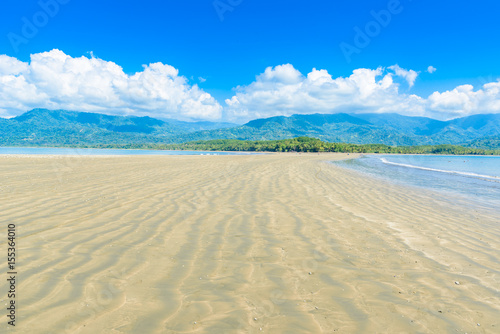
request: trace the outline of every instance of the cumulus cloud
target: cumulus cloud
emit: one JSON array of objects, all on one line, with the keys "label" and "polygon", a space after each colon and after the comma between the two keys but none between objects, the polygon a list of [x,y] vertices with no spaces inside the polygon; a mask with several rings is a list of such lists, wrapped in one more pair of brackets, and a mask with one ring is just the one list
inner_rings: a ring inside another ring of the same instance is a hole
[{"label": "cumulus cloud", "polygon": [[404,78],[407,82],[410,88],[413,86],[416,79],[419,73],[413,70],[408,70],[401,68],[398,64],[391,66],[390,65],[389,69],[393,70],[397,76]]},{"label": "cumulus cloud", "polygon": [[447,118],[452,118],[470,115],[480,113],[500,113],[500,81],[484,84],[481,88],[475,91],[473,85],[462,85],[448,91],[442,92],[435,92],[430,95],[428,99],[428,108],[433,111],[435,115]]},{"label": "cumulus cloud", "polygon": [[147,115],[155,117],[172,117],[180,119],[219,119],[222,114],[222,107],[211,95],[203,91],[196,85],[189,85],[186,78],[179,75],[178,70],[168,64],[156,63],[143,66],[143,70],[131,75],[125,73],[121,67],[114,63],[93,57],[84,57],[74,58],[59,50],[31,55],[29,64],[5,55],[0,55],[0,112],[5,116],[17,115],[33,108],[66,109],[124,115]]},{"label": "cumulus cloud", "polygon": [[425,101],[421,98],[415,95],[400,94],[398,84],[393,81],[394,72],[389,73],[382,68],[374,69],[360,69],[354,70],[352,75],[346,78],[340,77],[335,79],[325,70],[313,69],[307,76],[303,75],[290,64],[273,67],[269,67],[248,86],[238,87],[234,96],[226,101],[228,114],[235,119],[248,119],[278,115],[347,112],[353,113],[360,112],[397,112],[416,115],[424,113]]},{"label": "cumulus cloud", "polygon": [[427,69],[427,72],[431,74],[435,72],[437,69],[435,67],[431,66],[430,65]]},{"label": "cumulus cloud", "polygon": [[[444,92],[434,92],[428,98],[409,93],[420,72],[394,65],[384,68],[370,69],[362,68],[354,70],[350,76],[334,78],[326,69],[314,69],[305,75],[289,64],[266,68],[250,85],[236,87],[234,95],[225,101],[224,109],[212,96],[195,85],[190,85],[185,77],[179,75],[179,71],[172,66],[160,63],[144,65],[142,71],[127,75],[119,65],[93,56],[74,58],[58,50],[48,52],[33,54],[29,62],[24,62],[12,57],[0,54],[0,116],[5,117],[15,116],[34,108],[63,109],[121,115],[148,115],[154,117],[166,117],[184,120],[221,120],[244,122],[252,119],[282,115],[321,113],[397,113],[412,116],[425,116],[441,119],[446,119],[480,113],[500,113],[500,80],[489,82],[475,89],[472,85],[463,85]],[[426,71],[436,71],[431,65]],[[199,82],[204,82],[204,78],[198,77]]]},{"label": "cumulus cloud", "polygon": [[396,113],[412,116],[425,116],[440,119],[446,119],[480,113],[500,113],[500,82],[487,83],[477,90],[469,85],[460,86],[450,91],[436,92],[425,98],[417,95],[400,92],[400,84],[393,80],[396,75],[405,79],[410,87],[414,84],[419,72],[404,69],[396,65],[387,68],[367,69],[357,69],[348,77],[332,78],[328,71],[314,69],[305,76],[289,64],[273,67],[269,67],[249,85],[237,87],[234,96],[226,101],[226,111],[230,119],[243,120],[280,115],[288,116],[294,114],[329,113],[347,112],[352,113]]}]

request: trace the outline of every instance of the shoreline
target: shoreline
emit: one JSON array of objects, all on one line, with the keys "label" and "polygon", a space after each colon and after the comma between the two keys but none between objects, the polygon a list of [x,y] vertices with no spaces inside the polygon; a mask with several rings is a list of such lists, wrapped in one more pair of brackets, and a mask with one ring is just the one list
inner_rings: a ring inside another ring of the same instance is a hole
[{"label": "shoreline", "polygon": [[[492,200],[492,198],[474,197],[472,193],[459,191],[458,189],[438,188],[430,186],[426,183],[420,184],[415,184],[407,179],[399,179],[389,178],[388,175],[383,175],[379,173],[371,173],[359,170],[355,168],[339,164],[333,162],[331,163],[345,170],[356,174],[360,177],[364,177],[371,178],[379,182],[386,183],[398,186],[403,189],[408,188],[418,192],[430,192],[434,198],[445,198],[452,203],[456,201],[460,202],[462,206],[472,210],[477,209],[486,210],[500,215],[499,203],[500,205],[500,198],[496,201]],[[431,173],[442,173],[448,176],[465,177],[455,171],[435,170],[427,170]],[[484,181],[498,183],[498,177],[491,176],[490,178]],[[375,154],[375,156],[383,156],[387,154]],[[411,173],[413,168],[409,168],[409,173]],[[420,168],[415,168],[420,171]],[[343,159],[344,161],[349,159]]]},{"label": "shoreline", "polygon": [[[70,149],[79,150],[110,150],[133,151],[144,151],[167,152],[200,152],[198,151],[207,152],[225,153],[244,154],[251,154],[292,153],[325,154],[330,154],[334,153],[341,154],[379,155],[407,155],[450,156],[459,156],[468,157],[479,156],[500,157],[500,151],[497,150],[496,154],[489,153],[477,154],[451,154],[429,153],[374,153],[370,152],[366,153],[360,152],[343,152],[319,151],[315,152],[311,151],[288,151],[284,152],[276,151],[239,150],[226,151],[218,150],[206,150],[188,149],[184,150],[180,149],[176,150],[166,149],[142,148],[110,148],[88,147],[70,147],[34,146],[0,146],[0,151],[2,148],[13,149],[51,149],[72,150]],[[343,145],[353,145],[357,146],[370,145],[385,145],[383,144],[357,144],[339,143]],[[479,149],[487,152],[490,151],[496,151],[491,149]],[[414,146],[400,146],[396,148],[405,148],[412,147]],[[472,149],[474,148],[461,147],[467,149]],[[437,147],[442,145],[433,145]],[[330,144],[337,144],[335,143],[327,143]]]}]

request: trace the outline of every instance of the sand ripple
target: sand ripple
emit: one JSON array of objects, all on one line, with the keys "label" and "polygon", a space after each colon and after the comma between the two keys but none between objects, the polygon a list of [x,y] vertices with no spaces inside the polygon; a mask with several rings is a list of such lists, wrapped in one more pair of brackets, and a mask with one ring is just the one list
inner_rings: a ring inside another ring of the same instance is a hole
[{"label": "sand ripple", "polygon": [[[496,333],[500,330],[500,223],[496,213],[452,204],[436,195],[365,178],[325,162],[346,157],[342,155],[303,155],[284,154],[260,156],[208,156],[62,157],[11,156],[0,159],[0,194],[3,226],[14,221],[18,227],[19,264],[18,333],[210,333],[388,333],[441,333],[445,332]],[[14,332],[5,320],[0,326],[1,332]],[[2,253],[7,251],[4,237],[0,242]],[[7,291],[7,283],[1,280],[0,291]],[[6,304],[6,294],[2,293],[0,301]]]}]

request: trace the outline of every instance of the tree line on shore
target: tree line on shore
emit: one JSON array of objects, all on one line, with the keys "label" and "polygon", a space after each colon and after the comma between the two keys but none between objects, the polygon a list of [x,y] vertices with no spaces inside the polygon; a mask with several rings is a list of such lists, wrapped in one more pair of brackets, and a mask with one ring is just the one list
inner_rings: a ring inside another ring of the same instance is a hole
[{"label": "tree line on shore", "polygon": [[351,153],[374,153],[397,154],[432,154],[455,155],[500,155],[500,150],[486,150],[453,145],[435,145],[413,146],[390,146],[382,144],[359,144],[337,143],[325,142],[315,138],[305,137],[296,137],[298,138],[279,140],[267,140],[251,141],[231,139],[224,139],[200,141],[195,141],[177,144],[161,144],[159,143],[147,144],[148,143],[80,145],[71,147],[90,148],[109,148],[132,149],[175,150],[229,151],[254,152],[328,152]]}]

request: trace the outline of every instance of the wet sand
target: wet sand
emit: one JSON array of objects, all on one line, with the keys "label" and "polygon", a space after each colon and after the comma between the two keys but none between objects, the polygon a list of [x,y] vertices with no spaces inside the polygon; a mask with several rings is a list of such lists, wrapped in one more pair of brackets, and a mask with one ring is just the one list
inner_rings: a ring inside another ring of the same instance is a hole
[{"label": "wet sand", "polygon": [[[2,226],[0,252],[6,255],[7,223],[17,224],[18,271],[16,328],[9,327],[3,314],[0,332],[33,333],[429,333],[500,333],[500,224],[498,216],[491,212],[467,208],[417,189],[404,188],[364,177],[326,162],[347,157],[341,154],[304,155],[281,154],[260,156],[160,156],[70,157],[0,156],[0,190]],[[6,278],[0,281],[0,300],[3,306],[8,302]]]}]

